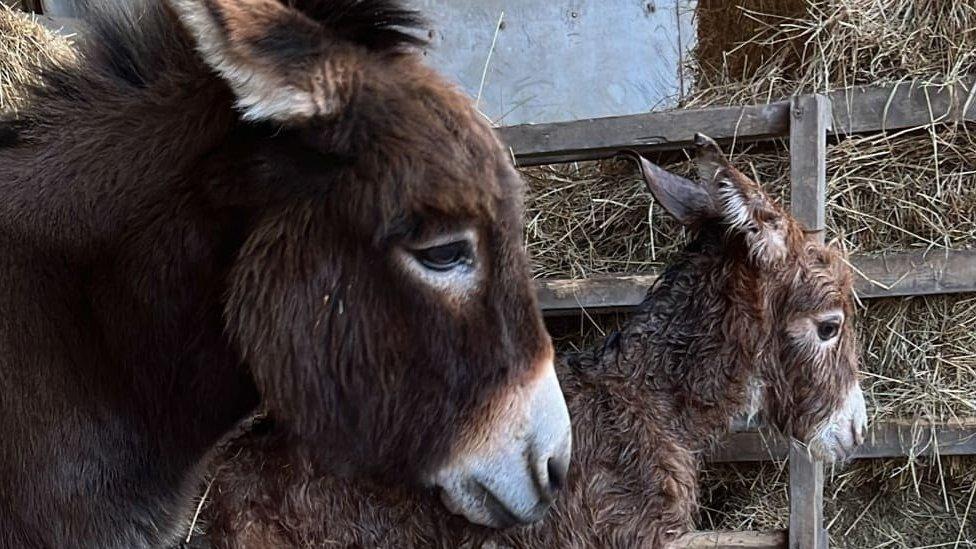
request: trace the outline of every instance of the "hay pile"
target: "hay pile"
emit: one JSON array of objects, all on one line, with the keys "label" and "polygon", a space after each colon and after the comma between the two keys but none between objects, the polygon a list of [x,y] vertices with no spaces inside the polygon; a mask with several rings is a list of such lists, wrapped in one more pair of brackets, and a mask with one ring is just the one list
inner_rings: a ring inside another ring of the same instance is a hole
[{"label": "hay pile", "polygon": [[[849,549],[886,548],[976,547],[976,508],[973,504],[976,487],[976,459],[968,457],[942,458],[940,465],[926,465],[898,460],[881,460],[861,462],[845,470],[834,471],[825,483],[825,523],[830,539],[830,547]],[[761,530],[786,529],[788,521],[788,468],[779,463],[732,465],[706,470],[702,484],[704,502],[700,522],[702,528],[714,529]]]},{"label": "hay pile", "polygon": [[35,82],[38,68],[46,65],[70,63],[76,61],[76,54],[69,41],[39,25],[33,16],[15,10],[0,2],[0,83],[0,113],[10,113],[23,106],[23,91],[27,85]]},{"label": "hay pile", "polygon": [[[763,103],[801,93],[830,91],[844,86],[902,81],[954,82],[976,72],[976,0],[744,0],[733,2],[698,0],[699,35],[691,69],[697,85],[680,103],[686,108]],[[923,128],[884,136],[867,134],[831,144],[828,154],[828,236],[839,238],[850,252],[870,254],[911,250],[962,249],[976,247],[976,123],[949,127]],[[602,162],[524,169],[530,190],[526,242],[535,257],[537,276],[585,277],[607,273],[645,271],[662,265],[683,243],[683,233],[650,200],[632,167],[626,163]],[[872,421],[888,418],[944,419],[957,416],[976,416],[976,295],[868,300],[857,325],[863,345],[863,381]],[[826,513],[834,547],[869,547],[973,546],[976,542],[972,500],[976,458],[902,459],[854,463],[828,481]],[[718,529],[767,529],[787,526],[786,475],[779,464],[758,465],[709,466],[703,484],[705,505],[701,527]],[[781,197],[788,194],[789,157],[783,143],[752,145],[732,152],[734,162]],[[558,345],[565,350],[582,346],[617,326],[623,317],[612,315],[550,321]],[[656,159],[679,173],[691,173],[687,162],[679,157]]]}]

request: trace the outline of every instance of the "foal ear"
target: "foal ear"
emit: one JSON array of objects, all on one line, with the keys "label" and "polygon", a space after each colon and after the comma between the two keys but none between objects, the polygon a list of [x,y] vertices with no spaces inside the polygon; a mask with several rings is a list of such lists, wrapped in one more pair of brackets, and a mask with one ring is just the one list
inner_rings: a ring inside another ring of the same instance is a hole
[{"label": "foal ear", "polygon": [[637,161],[647,187],[658,203],[679,222],[685,225],[689,225],[706,218],[714,216],[715,212],[711,197],[705,188],[694,182],[660,168],[635,152],[631,151],[622,151]]},{"label": "foal ear", "polygon": [[244,119],[286,122],[336,114],[347,101],[354,79],[349,61],[327,43],[328,36],[323,26],[303,13],[276,0],[169,0],[184,27],[190,32],[204,61],[228,83],[235,95]]},{"label": "foal ear", "polygon": [[780,206],[773,201],[758,184],[733,167],[715,141],[702,134],[696,134],[695,143],[697,150],[696,163],[703,182],[715,198],[720,218],[729,226],[730,230],[744,234],[753,257],[761,262],[776,263],[786,255],[789,236],[790,221]]}]

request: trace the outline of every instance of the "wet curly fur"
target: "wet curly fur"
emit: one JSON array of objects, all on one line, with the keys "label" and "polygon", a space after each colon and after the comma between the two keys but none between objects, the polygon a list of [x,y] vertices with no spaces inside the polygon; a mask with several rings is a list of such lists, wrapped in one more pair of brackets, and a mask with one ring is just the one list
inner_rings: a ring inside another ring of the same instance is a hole
[{"label": "wet curly fur", "polygon": [[[801,227],[739,172],[725,168],[729,181],[720,182],[714,192],[732,184],[754,199],[754,212],[728,212],[694,222],[697,235],[679,258],[667,268],[623,329],[592,350],[563,357],[557,369],[573,421],[573,463],[567,483],[547,517],[539,524],[501,533],[474,527],[442,511],[433,494],[419,495],[393,491],[364,482],[320,475],[286,445],[258,431],[233,442],[215,473],[204,514],[210,538],[219,548],[296,547],[364,547],[659,548],[691,527],[697,506],[699,463],[729,430],[734,417],[758,404],[775,427],[802,440],[809,440],[841,404],[844,394],[856,382],[857,348],[849,321],[842,329],[841,341],[826,358],[805,353],[785,330],[791,319],[828,307],[841,307],[852,315],[851,272],[838,251],[805,239]],[[763,244],[757,253],[756,231],[737,229],[748,223],[774,223],[787,232],[777,259],[757,256],[776,243]],[[762,403],[750,402],[756,380],[762,380],[765,395]],[[755,220],[742,221],[757,210]]]}]

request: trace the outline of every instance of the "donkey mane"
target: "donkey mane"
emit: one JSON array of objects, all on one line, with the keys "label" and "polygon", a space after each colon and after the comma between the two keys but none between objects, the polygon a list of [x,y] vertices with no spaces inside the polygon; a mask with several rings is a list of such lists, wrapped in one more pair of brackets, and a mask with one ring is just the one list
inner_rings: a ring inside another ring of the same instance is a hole
[{"label": "donkey mane", "polygon": [[[91,39],[84,41],[81,47],[86,56],[85,72],[98,71],[101,76],[111,78],[118,84],[140,88],[146,88],[175,69],[195,69],[201,66],[201,61],[193,52],[192,42],[174,17],[167,13],[169,9],[163,1],[133,0],[119,3],[102,0],[86,0],[84,9]],[[417,34],[428,22],[418,12],[403,7],[399,0],[286,0],[287,4],[325,27],[336,39],[357,45],[374,52],[400,52],[409,47],[422,46],[427,42]],[[77,71],[66,71],[62,65],[43,70],[39,76],[42,82],[32,90],[41,99],[77,97],[75,79],[83,76]],[[287,58],[292,48],[300,46],[287,26],[269,33],[260,45],[277,56]],[[191,54],[175,59],[159,54],[165,50],[169,56],[175,49]]]}]

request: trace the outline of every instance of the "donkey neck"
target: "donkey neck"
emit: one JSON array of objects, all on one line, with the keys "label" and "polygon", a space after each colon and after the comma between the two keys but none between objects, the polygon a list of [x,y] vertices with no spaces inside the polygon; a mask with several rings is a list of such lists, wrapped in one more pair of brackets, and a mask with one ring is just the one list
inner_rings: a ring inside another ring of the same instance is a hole
[{"label": "donkey neck", "polygon": [[677,261],[664,272],[636,313],[619,333],[611,336],[587,358],[576,359],[576,364],[589,363],[592,367],[572,369],[583,375],[593,374],[608,379],[629,378],[629,384],[611,383],[615,388],[628,387],[641,393],[659,393],[673,404],[671,430],[685,433],[689,441],[699,441],[703,447],[728,430],[732,418],[749,407],[749,386],[759,374],[762,342],[769,332],[764,303],[762,277],[742,259],[746,257],[735,242],[726,241],[719,227],[705,227]]}]

